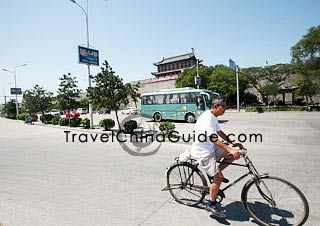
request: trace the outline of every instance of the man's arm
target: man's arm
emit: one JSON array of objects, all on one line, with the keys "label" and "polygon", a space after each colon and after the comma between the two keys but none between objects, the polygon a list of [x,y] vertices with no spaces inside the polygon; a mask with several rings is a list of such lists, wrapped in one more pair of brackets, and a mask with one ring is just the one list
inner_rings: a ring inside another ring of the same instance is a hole
[{"label": "man's arm", "polygon": [[210,138],[213,143],[226,152],[227,152],[233,155],[235,160],[239,159],[240,157],[240,152],[233,149],[227,145],[220,141],[219,140],[217,136],[211,136]]},{"label": "man's arm", "polygon": [[230,143],[235,147],[240,147],[240,149],[243,149],[243,145],[240,143],[235,142],[235,140],[230,140],[228,136],[221,130],[219,131],[217,131],[217,133],[221,138],[229,143]]}]

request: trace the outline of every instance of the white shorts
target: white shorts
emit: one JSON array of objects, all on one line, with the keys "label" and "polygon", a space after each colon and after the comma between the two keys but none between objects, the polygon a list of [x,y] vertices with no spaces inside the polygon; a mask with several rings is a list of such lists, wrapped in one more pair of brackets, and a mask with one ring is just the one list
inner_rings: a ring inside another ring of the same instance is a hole
[{"label": "white shorts", "polygon": [[204,170],[209,176],[213,176],[217,173],[219,172],[219,163],[215,162],[221,160],[222,157],[225,152],[224,150],[218,147],[216,147],[216,150],[212,153],[206,157],[201,159],[197,159],[198,162],[200,167],[204,169]]}]

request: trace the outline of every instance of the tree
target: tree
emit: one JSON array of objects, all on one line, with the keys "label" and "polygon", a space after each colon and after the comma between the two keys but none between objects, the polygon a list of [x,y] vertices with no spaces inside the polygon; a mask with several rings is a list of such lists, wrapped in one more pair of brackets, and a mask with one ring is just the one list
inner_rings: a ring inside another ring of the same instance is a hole
[{"label": "tree", "polygon": [[[231,97],[236,95],[237,90],[236,87],[236,77],[235,73],[226,66],[224,65],[216,65],[213,69],[210,79],[210,82],[208,87],[209,89],[219,93],[224,96],[228,101],[229,99],[229,106],[231,102]],[[244,75],[239,73],[239,91],[240,93],[244,93],[244,91],[247,87],[247,82],[244,76]]]},{"label": "tree", "polygon": [[274,96],[274,100],[277,94],[278,94],[280,89],[277,83],[271,83],[269,82],[266,84],[262,87],[261,86],[261,91],[265,94],[267,98],[266,99],[268,103],[269,96]]},{"label": "tree", "polygon": [[30,90],[26,90],[23,94],[23,104],[26,110],[30,113],[42,112],[43,116],[45,111],[46,110],[52,106],[52,99],[53,93],[46,90],[38,85],[35,85],[33,89]]},{"label": "tree", "polygon": [[281,86],[285,83],[291,83],[290,79],[291,79],[290,75],[296,74],[296,70],[293,64],[277,64],[276,65],[272,65],[264,67],[253,67],[242,69],[242,73],[244,73],[248,82],[248,85],[255,88],[261,95],[263,101],[266,105],[268,101],[267,95],[274,95],[278,94],[273,92],[279,92]]},{"label": "tree", "polygon": [[81,107],[85,107],[89,105],[89,99],[87,98],[83,98],[78,101],[78,106]]},{"label": "tree", "polygon": [[120,130],[122,129],[119,120],[118,115],[118,111],[122,105],[126,105],[129,103],[128,96],[134,97],[134,98],[139,96],[136,91],[137,91],[137,87],[132,85],[124,84],[122,78],[115,74],[111,67],[107,61],[103,62],[104,67],[101,67],[101,72],[96,75],[97,76],[92,77],[95,84],[95,86],[87,89],[89,97],[92,99],[94,103],[99,103],[100,106],[105,107],[109,107],[116,112],[116,116],[117,122]]},{"label": "tree", "polygon": [[[177,79],[175,83],[175,85],[177,88],[186,87],[192,87],[196,88],[195,82],[194,81],[197,74],[197,69],[195,68],[191,68],[193,69],[185,69],[182,73]],[[201,83],[200,88],[207,89],[210,81],[210,77],[212,73],[213,67],[209,67],[201,65],[199,68],[199,74],[201,78]]]},{"label": "tree", "polygon": [[309,98],[312,104],[313,102],[314,104],[312,97],[314,95],[318,93],[319,93],[320,88],[320,84],[313,79],[313,76],[307,76],[300,74],[295,78],[294,84],[295,84],[299,87],[296,91],[297,94],[301,96],[305,96],[307,107],[309,104]]},{"label": "tree", "polygon": [[60,110],[69,110],[74,109],[76,108],[78,103],[77,104],[76,98],[78,98],[80,93],[80,91],[77,87],[77,82],[76,77],[71,77],[70,73],[67,75],[64,74],[62,78],[58,78],[61,82],[59,86],[57,98]]},{"label": "tree", "polygon": [[138,91],[139,87],[140,89],[140,84],[139,82],[135,84],[127,83],[126,85],[125,83],[126,89],[128,92],[128,94],[132,100],[135,104],[136,109],[137,107],[137,103],[141,96],[140,92],[139,94]]},{"label": "tree", "polygon": [[[201,78],[201,84],[200,88],[207,89],[217,92],[221,94],[226,98],[229,99],[229,105],[230,103],[230,98],[236,94],[236,82],[235,73],[230,70],[227,66],[221,65],[216,65],[215,67],[201,66],[199,69],[199,74]],[[188,69],[183,72],[176,81],[176,87],[197,87],[194,83],[194,78],[197,73],[196,68],[191,68],[193,69]],[[247,82],[245,77],[243,74],[239,74],[240,93],[243,93],[247,86]]]},{"label": "tree", "polygon": [[291,48],[292,63],[294,63],[302,77],[297,79],[297,83],[299,87],[298,94],[306,96],[306,102],[308,106],[308,97],[312,101],[311,97],[316,94],[320,92],[320,87],[319,83],[320,75],[320,26],[316,27],[311,27],[308,32],[296,45]]},{"label": "tree", "polygon": [[11,99],[11,100],[7,102],[4,106],[3,110],[7,115],[8,118],[12,119],[16,119],[16,103],[14,99]]}]

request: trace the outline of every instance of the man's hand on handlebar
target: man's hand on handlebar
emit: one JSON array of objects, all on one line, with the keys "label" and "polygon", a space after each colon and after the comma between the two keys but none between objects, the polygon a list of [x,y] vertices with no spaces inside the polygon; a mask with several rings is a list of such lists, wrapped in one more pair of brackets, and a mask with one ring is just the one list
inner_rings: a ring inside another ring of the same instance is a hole
[{"label": "man's hand on handlebar", "polygon": [[238,143],[234,142],[233,144],[232,142],[232,147],[239,147],[241,150],[244,149],[243,145],[240,143]]},{"label": "man's hand on handlebar", "polygon": [[233,155],[234,159],[234,160],[238,160],[240,157],[240,152],[235,150],[231,150],[233,151],[228,152]]}]

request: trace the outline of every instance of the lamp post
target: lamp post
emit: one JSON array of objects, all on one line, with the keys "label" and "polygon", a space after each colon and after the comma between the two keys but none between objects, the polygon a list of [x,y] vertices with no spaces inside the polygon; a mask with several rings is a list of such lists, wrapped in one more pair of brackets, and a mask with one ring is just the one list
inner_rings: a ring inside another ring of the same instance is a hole
[{"label": "lamp post", "polygon": [[[194,76],[195,84],[197,87],[197,89],[200,89],[201,82],[201,78],[199,74],[199,59],[196,58],[196,69],[197,73],[195,77]],[[195,56],[194,52],[194,48],[190,48],[192,49],[192,53],[194,57]]]},{"label": "lamp post", "polygon": [[[14,71],[13,72],[9,70],[5,69],[2,69],[5,71],[13,74],[14,76],[15,89],[16,87],[17,89],[16,74],[16,68],[20,67],[27,66],[27,64],[21,64],[23,65],[18,65],[14,67]],[[18,116],[19,112],[18,102],[17,93],[16,95],[16,113]]]},{"label": "lamp post", "polygon": [[[90,48],[89,39],[89,31],[88,14],[88,1],[90,0],[87,0],[86,9],[86,10],[79,4],[74,0],[70,0],[70,1],[78,6],[84,12],[86,20],[86,28],[87,48]],[[92,106],[92,102],[89,97],[89,107],[90,123],[90,127],[93,128],[93,115]],[[89,64],[87,65],[88,71],[88,86],[90,89],[91,85],[90,70],[90,66]]]}]

